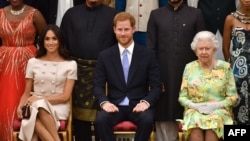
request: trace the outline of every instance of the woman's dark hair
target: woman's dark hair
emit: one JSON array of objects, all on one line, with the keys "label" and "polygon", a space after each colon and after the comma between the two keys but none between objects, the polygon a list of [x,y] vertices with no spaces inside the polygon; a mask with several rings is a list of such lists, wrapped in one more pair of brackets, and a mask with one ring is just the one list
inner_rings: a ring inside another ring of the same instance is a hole
[{"label": "woman's dark hair", "polygon": [[62,33],[60,29],[57,25],[51,24],[50,24],[46,26],[43,30],[40,37],[39,36],[38,45],[38,49],[36,53],[36,58],[38,58],[44,56],[47,52],[47,51],[44,46],[44,43],[45,37],[48,31],[50,30],[54,33],[57,38],[59,42],[59,47],[58,51],[60,56],[61,56],[66,60],[72,60],[72,59],[69,54],[69,51],[67,50],[65,40]]}]

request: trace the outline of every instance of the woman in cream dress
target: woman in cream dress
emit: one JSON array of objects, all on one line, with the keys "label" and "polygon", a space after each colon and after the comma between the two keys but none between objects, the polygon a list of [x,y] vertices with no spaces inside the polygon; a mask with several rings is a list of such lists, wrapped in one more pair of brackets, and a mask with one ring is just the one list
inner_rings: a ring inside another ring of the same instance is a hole
[{"label": "woman in cream dress", "polygon": [[39,139],[43,141],[61,141],[57,132],[59,126],[59,120],[68,118],[70,108],[69,101],[75,81],[77,78],[77,66],[75,61],[71,60],[69,55],[67,54],[63,37],[61,32],[58,26],[54,25],[49,25],[45,27],[39,42],[39,50],[38,50],[35,58],[31,58],[28,62],[26,70],[26,85],[24,93],[21,98],[18,108],[17,113],[19,118],[22,118],[22,114],[21,108],[26,104],[30,105],[31,113],[31,117],[28,119],[22,119],[22,121],[19,138],[24,141],[34,141]]}]

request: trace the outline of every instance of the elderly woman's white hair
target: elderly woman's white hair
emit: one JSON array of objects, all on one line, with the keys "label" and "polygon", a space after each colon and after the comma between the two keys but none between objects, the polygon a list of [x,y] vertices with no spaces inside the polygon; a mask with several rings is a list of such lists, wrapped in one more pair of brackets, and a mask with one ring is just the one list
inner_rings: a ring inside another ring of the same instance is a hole
[{"label": "elderly woman's white hair", "polygon": [[207,31],[201,31],[197,33],[193,39],[193,40],[191,44],[191,48],[194,52],[196,50],[198,42],[202,40],[210,40],[212,42],[213,46],[213,47],[215,50],[216,52],[219,46],[219,42],[215,35],[216,34],[211,33],[213,32]]}]

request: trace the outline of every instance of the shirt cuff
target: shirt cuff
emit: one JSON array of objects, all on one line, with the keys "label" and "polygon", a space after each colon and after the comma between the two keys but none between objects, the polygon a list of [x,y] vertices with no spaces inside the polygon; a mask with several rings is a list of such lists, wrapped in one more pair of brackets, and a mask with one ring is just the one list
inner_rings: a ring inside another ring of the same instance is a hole
[{"label": "shirt cuff", "polygon": [[103,105],[108,102],[110,101],[104,101],[100,103],[100,107],[103,108]]},{"label": "shirt cuff", "polygon": [[149,109],[150,105],[146,100],[140,100],[140,102],[145,102],[148,106]]}]

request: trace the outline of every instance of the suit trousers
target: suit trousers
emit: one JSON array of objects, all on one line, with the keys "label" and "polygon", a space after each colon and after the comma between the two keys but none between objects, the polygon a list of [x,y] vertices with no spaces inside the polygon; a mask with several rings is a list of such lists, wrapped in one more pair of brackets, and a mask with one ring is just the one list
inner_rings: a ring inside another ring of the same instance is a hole
[{"label": "suit trousers", "polygon": [[103,110],[99,112],[97,117],[95,121],[95,125],[98,133],[102,141],[116,141],[115,137],[113,133],[113,127],[118,123],[122,121],[127,120],[131,121],[135,124],[137,125],[137,130],[136,132],[134,141],[145,141],[149,140],[150,133],[152,132],[154,120],[153,115],[153,110],[149,109],[143,112],[139,112],[139,113],[132,112],[133,108],[132,106],[118,106],[119,110],[119,112],[111,113],[104,111]]}]

